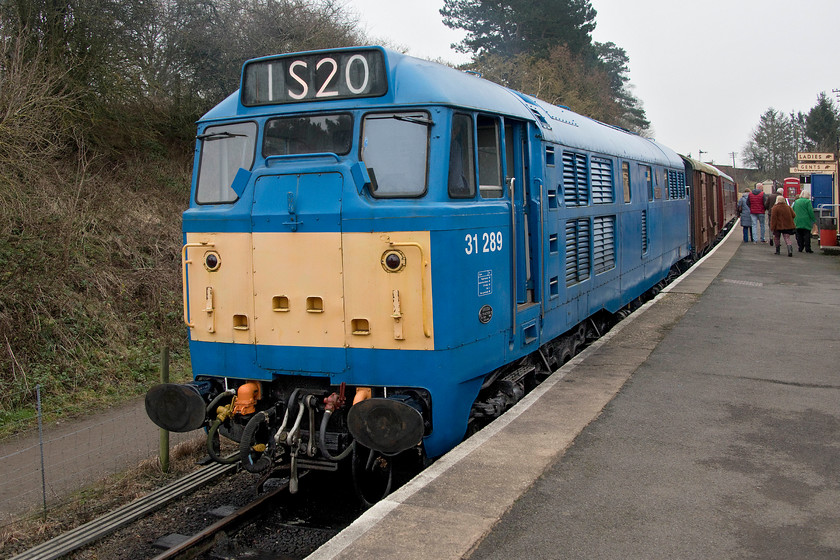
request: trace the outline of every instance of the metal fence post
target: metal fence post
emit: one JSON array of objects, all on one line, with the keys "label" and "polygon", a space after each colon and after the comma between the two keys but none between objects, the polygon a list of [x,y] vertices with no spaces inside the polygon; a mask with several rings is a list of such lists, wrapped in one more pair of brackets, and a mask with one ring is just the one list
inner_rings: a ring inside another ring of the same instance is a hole
[{"label": "metal fence post", "polygon": [[[168,472],[169,468],[169,432],[161,427],[160,432],[160,441],[159,456],[161,468],[163,472]],[[162,350],[161,355],[161,383],[169,383],[169,347],[165,346]]]},{"label": "metal fence post", "polygon": [[43,431],[42,412],[40,389],[40,384],[36,384],[37,417],[38,417],[39,444],[40,448],[41,473],[42,481],[43,511],[43,516],[45,522],[47,518],[47,512],[46,495],[44,449]]}]

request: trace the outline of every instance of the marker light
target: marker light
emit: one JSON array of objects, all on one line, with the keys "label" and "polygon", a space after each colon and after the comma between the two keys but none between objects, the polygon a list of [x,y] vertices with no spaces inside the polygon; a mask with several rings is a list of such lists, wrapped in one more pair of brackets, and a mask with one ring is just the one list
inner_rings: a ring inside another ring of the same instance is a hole
[{"label": "marker light", "polygon": [[208,271],[213,272],[219,269],[221,264],[219,255],[215,251],[211,251],[205,254],[205,267]]},{"label": "marker light", "polygon": [[384,269],[388,272],[398,272],[404,268],[406,264],[405,256],[400,250],[389,250],[384,253],[381,260],[381,263]]}]

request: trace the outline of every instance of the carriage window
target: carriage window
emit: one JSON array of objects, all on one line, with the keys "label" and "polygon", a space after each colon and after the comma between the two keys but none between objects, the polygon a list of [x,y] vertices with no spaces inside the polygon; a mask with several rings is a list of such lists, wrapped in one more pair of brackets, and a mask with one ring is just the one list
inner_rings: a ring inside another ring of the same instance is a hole
[{"label": "carriage window", "polygon": [[361,160],[365,163],[371,179],[371,193],[376,197],[394,198],[399,197],[417,197],[423,195],[426,191],[428,167],[428,152],[430,131],[433,124],[427,112],[416,112],[373,114],[366,115],[363,122],[362,131]]},{"label": "carriage window", "polygon": [[622,167],[622,176],[624,195],[624,202],[629,204],[631,201],[631,188],[630,177],[629,164],[626,162],[622,162],[621,169]]},{"label": "carriage window", "polygon": [[267,122],[264,131],[263,156],[311,154],[318,153],[333,153],[339,155],[345,155],[349,153],[352,143],[352,131],[353,127],[352,116],[348,114],[333,115],[305,116],[272,119]]},{"label": "carriage window", "polygon": [[457,114],[453,116],[452,134],[450,142],[450,157],[448,181],[448,191],[451,198],[473,198],[475,194],[475,188],[474,147],[472,129],[472,122],[469,116],[461,114]]},{"label": "carriage window", "polygon": [[231,187],[235,176],[240,168],[251,170],[254,160],[257,126],[254,121],[208,127],[196,138],[201,141],[200,150],[200,162],[196,195],[196,203],[203,204],[229,203],[237,200],[238,196]]},{"label": "carriage window", "polygon": [[501,198],[503,194],[502,175],[499,130],[499,125],[496,119],[478,116],[477,123],[479,177],[479,192],[483,198]]}]

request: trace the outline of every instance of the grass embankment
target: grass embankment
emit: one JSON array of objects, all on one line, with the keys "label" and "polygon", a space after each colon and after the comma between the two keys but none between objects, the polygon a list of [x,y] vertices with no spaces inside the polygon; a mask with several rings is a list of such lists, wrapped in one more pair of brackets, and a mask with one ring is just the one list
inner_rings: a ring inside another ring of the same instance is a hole
[{"label": "grass embankment", "polygon": [[43,408],[48,417],[87,413],[143,393],[159,376],[160,351],[165,345],[171,349],[171,378],[182,379],[189,376],[186,330],[183,326],[180,279],[181,213],[187,207],[192,159],[190,153],[160,154],[154,156],[142,155],[114,161],[104,157],[45,164],[43,172],[0,181],[0,399],[0,437],[31,426],[36,404],[36,385],[40,385]]}]

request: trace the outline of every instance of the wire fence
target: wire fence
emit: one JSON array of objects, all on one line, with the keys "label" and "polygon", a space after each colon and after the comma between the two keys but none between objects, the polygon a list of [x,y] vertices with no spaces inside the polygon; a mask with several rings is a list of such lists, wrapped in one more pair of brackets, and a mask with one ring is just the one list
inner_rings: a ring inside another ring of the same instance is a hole
[{"label": "wire fence", "polygon": [[[115,473],[123,472],[145,460],[158,456],[160,444],[160,429],[146,416],[143,398],[89,417],[46,424],[43,428],[0,442],[0,526],[6,526],[25,513],[51,508],[67,502],[71,493]],[[170,447],[197,437],[200,431],[170,435]]]}]

